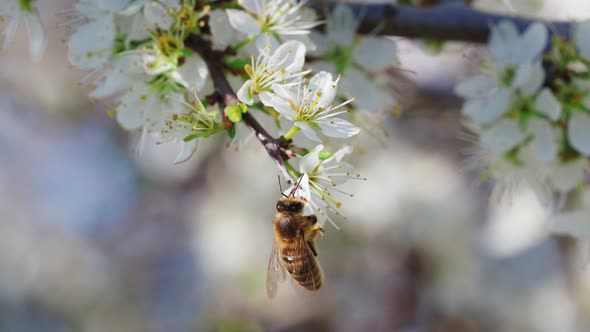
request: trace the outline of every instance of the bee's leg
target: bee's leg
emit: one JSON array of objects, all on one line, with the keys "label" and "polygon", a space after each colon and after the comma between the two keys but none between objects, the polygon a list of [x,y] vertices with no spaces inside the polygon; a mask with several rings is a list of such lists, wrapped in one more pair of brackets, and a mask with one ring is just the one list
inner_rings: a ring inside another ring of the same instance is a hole
[{"label": "bee's leg", "polygon": [[309,216],[310,217],[314,217],[316,220],[315,222],[308,240],[307,241],[308,245],[314,256],[318,256],[317,251],[315,244],[315,240],[317,237],[319,232],[324,232],[325,230],[324,228],[317,225],[316,222],[317,224],[317,219],[315,215]]},{"label": "bee's leg", "polygon": [[315,225],[317,222],[317,216],[314,214],[306,216],[305,216],[309,222],[313,225]]},{"label": "bee's leg", "polygon": [[322,233],[326,231],[325,228],[321,227],[316,224],[315,223],[312,229],[312,232],[310,237],[313,239],[315,239],[317,237],[318,233],[322,232]]},{"label": "bee's leg", "polygon": [[317,252],[315,245],[316,244],[312,241],[306,241],[310,249],[314,256],[317,256],[318,255]]}]

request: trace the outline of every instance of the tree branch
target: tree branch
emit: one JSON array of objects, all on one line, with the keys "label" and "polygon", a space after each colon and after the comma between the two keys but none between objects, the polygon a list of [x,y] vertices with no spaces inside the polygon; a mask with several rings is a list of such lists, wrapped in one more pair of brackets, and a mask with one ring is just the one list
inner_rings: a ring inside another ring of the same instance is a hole
[{"label": "tree branch", "polygon": [[[217,51],[213,50],[210,43],[199,36],[195,35],[191,35],[185,41],[185,45],[198,53],[206,63],[215,88],[219,103],[223,107],[239,103],[239,100],[229,83],[225,75],[223,59],[224,52]],[[289,159],[289,156],[282,152],[282,146],[283,140],[273,138],[248,111],[242,115],[243,123],[253,131],[256,137],[264,147],[269,155],[276,165],[281,171],[289,183],[292,183],[292,179],[285,166],[284,162]]]},{"label": "tree branch", "polygon": [[[359,33],[366,34],[375,32],[381,35],[389,35],[413,38],[420,38],[440,40],[451,40],[483,43],[487,42],[490,31],[490,26],[502,20],[509,20],[515,23],[519,30],[523,31],[528,25],[536,21],[544,23],[550,28],[550,33],[569,38],[571,23],[565,22],[534,20],[509,16],[486,13],[476,10],[466,5],[461,1],[442,1],[437,5],[421,7],[393,4],[370,4],[348,3],[360,22]],[[336,4],[320,0],[311,0],[311,7],[322,13],[325,9],[332,10]]]}]

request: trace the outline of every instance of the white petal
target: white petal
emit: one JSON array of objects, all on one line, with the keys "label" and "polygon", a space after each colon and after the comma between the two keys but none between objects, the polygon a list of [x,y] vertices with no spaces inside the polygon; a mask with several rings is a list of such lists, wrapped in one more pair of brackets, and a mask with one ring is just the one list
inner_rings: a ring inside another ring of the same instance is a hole
[{"label": "white petal", "polygon": [[303,198],[309,202],[310,200],[311,202],[311,192],[309,182],[309,178],[307,173],[303,173],[302,177],[298,180],[299,186],[296,191],[296,196]]},{"label": "white petal", "polygon": [[254,43],[259,53],[264,54],[264,56],[269,57],[272,52],[272,50],[276,50],[280,45],[276,38],[268,32],[265,32],[257,37]]},{"label": "white petal", "polygon": [[505,65],[508,64],[513,63],[513,55],[514,49],[519,47],[519,35],[516,26],[511,21],[505,20],[492,27],[490,37],[488,44],[491,53],[500,63]]},{"label": "white petal", "polygon": [[294,121],[296,117],[295,111],[292,108],[288,101],[274,94],[260,94],[261,101],[267,106],[272,107],[282,116],[289,120]]},{"label": "white petal", "polygon": [[310,152],[303,157],[301,159],[299,166],[299,171],[303,173],[310,173],[314,171],[315,169],[319,164],[320,163],[319,154],[323,149],[323,146],[324,145],[320,144],[315,147],[313,151]]},{"label": "white petal", "polygon": [[291,40],[284,43],[280,46],[275,51],[268,61],[269,66],[273,67],[276,70],[280,69],[284,69],[286,75],[287,75],[299,72],[303,66],[305,58],[306,49],[302,42]]},{"label": "white petal", "polygon": [[361,43],[354,48],[353,55],[353,59],[361,66],[368,71],[376,72],[384,69],[389,66],[393,65],[397,60],[397,47],[394,41],[385,37],[376,37],[369,36],[361,38]]},{"label": "white petal", "polygon": [[326,163],[331,161],[333,160],[339,163],[340,162],[341,162],[344,157],[349,154],[352,153],[352,149],[350,146],[346,145],[342,147],[337,151],[335,152],[333,156],[326,160]]},{"label": "white petal", "polygon": [[337,45],[341,47],[347,47],[353,44],[356,34],[358,24],[353,13],[351,8],[347,5],[343,4],[338,4],[332,11],[326,27],[326,34],[328,38]]},{"label": "white petal", "polygon": [[481,124],[488,123],[499,118],[501,116],[508,111],[511,104],[511,91],[506,89],[500,89],[492,93],[485,98],[468,100],[464,103],[462,111],[467,116],[476,123]]},{"label": "white petal", "polygon": [[112,55],[112,50],[115,37],[115,24],[111,16],[105,16],[82,26],[69,38],[69,59],[71,64],[77,67],[87,69],[93,69],[98,68],[104,64]]},{"label": "white petal", "polygon": [[230,23],[228,16],[225,11],[217,9],[209,13],[209,25],[211,32],[213,44],[215,49],[225,49],[229,45],[236,40],[236,34]]},{"label": "white petal", "polygon": [[119,12],[120,15],[130,16],[131,15],[137,14],[147,1],[148,0],[138,0],[131,2],[128,6]]},{"label": "white petal", "polygon": [[112,70],[109,75],[105,75],[105,79],[98,85],[96,87],[89,95],[92,98],[99,99],[111,96],[116,93],[121,91],[130,86],[130,83],[126,75],[120,73],[119,71]]},{"label": "white petal", "polygon": [[194,139],[188,142],[182,141],[181,144],[181,150],[174,162],[174,164],[177,164],[185,162],[189,160],[196,151],[198,144],[198,139]]},{"label": "white petal", "polygon": [[144,16],[147,22],[148,22],[154,26],[165,30],[169,29],[173,22],[173,18],[169,16],[167,12],[167,8],[155,1],[149,1],[145,6],[143,10]]},{"label": "white petal", "polygon": [[90,97],[98,99],[108,97],[120,92],[138,82],[146,79],[142,66],[139,63],[138,56],[129,55],[117,58],[113,61],[111,70],[105,72],[103,81],[96,86],[95,90],[89,94]]},{"label": "white petal", "polygon": [[3,49],[7,49],[14,39],[14,37],[16,33],[20,19],[17,17],[18,18],[13,18],[9,20],[8,19],[8,23],[3,32],[3,36],[4,40],[2,47]]},{"label": "white petal", "polygon": [[[320,61],[315,61],[308,64],[315,73],[323,71],[330,73],[335,77],[339,74],[337,69],[333,63],[327,61],[319,60]],[[345,78],[341,78],[341,80],[343,79]]]},{"label": "white petal", "polygon": [[550,218],[549,223],[549,228],[552,232],[576,237],[586,237],[590,236],[590,211],[577,210],[579,211],[569,211],[560,213]]},{"label": "white petal", "polygon": [[555,159],[558,151],[557,138],[555,133],[547,121],[540,119],[531,119],[527,124],[527,132],[534,136],[532,141],[527,145],[525,149],[530,150],[533,164],[547,164]]},{"label": "white petal", "polygon": [[544,80],[545,76],[544,70],[540,62],[535,63],[528,63],[518,66],[516,74],[512,86],[519,89],[526,96],[530,96],[537,92],[541,87]]},{"label": "white petal", "polygon": [[273,93],[266,91],[259,93],[259,98],[262,103],[266,106],[271,106],[272,100],[275,95]]},{"label": "white petal", "polygon": [[257,35],[261,32],[261,28],[259,24],[255,19],[245,12],[241,10],[231,9],[226,9],[230,23],[237,31],[250,35]]},{"label": "white petal", "polygon": [[501,119],[491,127],[483,131],[481,135],[481,144],[492,152],[495,153],[502,153],[506,152],[514,147],[524,139],[524,135],[516,122],[508,119]]},{"label": "white petal", "polygon": [[128,15],[115,15],[115,23],[118,31],[125,31],[125,45],[127,48],[131,48],[131,42],[144,39],[151,38],[148,30],[154,28],[150,26],[142,14],[126,16]]},{"label": "white petal", "polygon": [[181,5],[181,2],[177,0],[158,0],[164,7],[174,9],[180,9]]},{"label": "white petal", "polygon": [[143,125],[143,120],[141,114],[138,109],[134,107],[136,104],[131,105],[127,104],[122,104],[117,110],[116,118],[118,122],[124,129],[129,130],[133,130],[139,128]]},{"label": "white petal", "polygon": [[581,55],[586,58],[590,60],[590,20],[586,20],[586,21],[575,24],[573,31],[573,38]]},{"label": "white petal", "polygon": [[518,46],[518,50],[520,51],[516,60],[519,64],[530,62],[535,60],[542,53],[545,48],[547,44],[548,36],[547,28],[542,24],[538,22],[535,22],[528,27],[524,33],[522,37],[522,43]]},{"label": "white petal", "polygon": [[572,190],[577,186],[584,181],[584,170],[587,165],[586,161],[582,159],[577,160],[564,163],[560,163],[555,166],[550,178],[553,186],[557,191],[564,193],[570,192]]},{"label": "white petal", "polygon": [[122,96],[120,105],[117,108],[117,120],[122,127],[128,130],[136,129],[142,126],[146,120],[152,118],[158,105],[154,105],[156,100],[153,95],[150,95],[149,86],[145,84],[143,85],[136,85],[124,95]]},{"label": "white petal", "polygon": [[320,127],[323,134],[330,137],[339,138],[348,138],[353,136],[359,133],[360,129],[349,122],[345,120],[337,118],[329,118],[316,121],[316,122]]},{"label": "white petal", "polygon": [[292,88],[282,84],[272,84],[272,89],[277,96],[283,99],[288,100],[296,101],[298,100],[297,95],[298,91],[294,88]]},{"label": "white petal", "polygon": [[333,101],[336,95],[336,91],[337,83],[332,80],[332,75],[327,72],[319,72],[312,77],[308,85],[308,89],[312,91],[316,94],[320,94],[317,103],[317,107],[324,108],[328,107]]},{"label": "white petal", "polygon": [[329,52],[330,48],[329,41],[324,34],[321,33],[317,31],[313,30],[309,35],[311,42],[315,45],[315,49],[310,49],[310,55],[314,56],[321,57],[325,55]]},{"label": "white petal", "polygon": [[568,122],[568,137],[570,145],[578,151],[586,156],[590,156],[590,115],[579,111],[575,111],[571,113],[570,118]]},{"label": "white petal", "polygon": [[321,142],[321,141],[315,132],[315,131],[309,124],[302,122],[295,122],[294,125],[301,129],[301,131],[305,136],[314,141]]},{"label": "white petal", "polygon": [[265,1],[266,0],[239,0],[238,3],[245,9],[253,13],[258,14],[262,14]]},{"label": "white petal", "polygon": [[34,61],[39,61],[42,56],[46,46],[46,41],[44,29],[40,20],[38,16],[33,14],[25,15],[25,23],[29,34],[30,46],[30,52],[31,56]]},{"label": "white petal", "polygon": [[457,95],[466,99],[477,98],[483,97],[490,94],[490,91],[492,91],[500,85],[496,76],[486,75],[477,75],[460,82],[454,87],[454,93]]},{"label": "white petal", "polygon": [[349,98],[356,98],[353,102],[355,106],[364,111],[375,112],[382,110],[386,103],[383,100],[380,89],[375,82],[375,80],[370,79],[367,73],[361,71],[354,68],[349,68],[341,78],[340,82],[341,92]]},{"label": "white petal", "polygon": [[198,91],[202,89],[207,79],[208,75],[208,69],[206,64],[202,58],[197,54],[186,58],[185,63],[176,71],[180,74],[181,78],[178,82],[187,88],[190,89],[194,88]]},{"label": "white petal", "polygon": [[251,84],[251,80],[247,80],[238,91],[237,94],[238,99],[244,103],[248,105],[252,105],[254,101],[250,93]]},{"label": "white petal", "polygon": [[562,111],[562,107],[560,103],[553,94],[550,89],[544,88],[537,97],[535,101],[534,106],[537,111],[546,115],[552,120],[557,120],[560,116]]}]

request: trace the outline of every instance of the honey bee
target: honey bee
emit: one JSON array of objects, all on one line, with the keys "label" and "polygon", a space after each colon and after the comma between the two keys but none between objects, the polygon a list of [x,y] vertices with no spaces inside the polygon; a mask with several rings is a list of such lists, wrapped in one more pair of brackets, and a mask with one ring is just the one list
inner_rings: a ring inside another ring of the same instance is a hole
[{"label": "honey bee", "polygon": [[294,193],[299,185],[299,182],[289,194],[278,200],[276,207],[277,213],[273,221],[274,237],[271,254],[267,270],[266,286],[268,297],[271,298],[275,296],[279,283],[286,279],[285,269],[296,282],[307,290],[316,291],[322,286],[322,273],[320,265],[316,259],[317,253],[315,242],[319,232],[325,232],[323,228],[317,225],[317,215],[303,215],[303,211],[306,201],[301,198],[294,197]]}]

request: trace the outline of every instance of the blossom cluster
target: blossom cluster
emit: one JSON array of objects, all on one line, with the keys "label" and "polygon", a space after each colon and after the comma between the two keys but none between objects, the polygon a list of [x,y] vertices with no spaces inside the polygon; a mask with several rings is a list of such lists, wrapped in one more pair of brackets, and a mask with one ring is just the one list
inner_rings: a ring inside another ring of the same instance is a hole
[{"label": "blossom cluster", "polygon": [[[308,207],[318,214],[321,226],[342,205],[333,194],[343,192],[337,186],[353,178],[360,178],[344,159],[352,149],[347,145],[340,147],[333,144],[355,136],[360,130],[349,115],[352,110],[373,111],[396,104],[386,91],[389,77],[376,74],[392,68],[396,61],[396,48],[393,40],[372,36],[361,38],[356,36],[357,22],[348,6],[340,5],[326,21],[320,21],[315,11],[306,7],[306,1],[286,0],[242,0],[221,2],[190,0],[79,0],[72,8],[63,12],[69,32],[67,41],[69,62],[75,67],[89,72],[83,81],[92,87],[88,97],[97,100],[107,100],[112,107],[108,112],[124,129],[155,137],[160,141],[179,142],[180,149],[175,162],[180,163],[190,159],[197,149],[197,142],[219,133],[225,133],[236,141],[236,127],[244,125],[253,128],[244,118],[244,114],[257,112],[273,115],[283,135],[275,140],[282,150],[279,165],[292,184],[299,183],[299,194],[309,200]],[[43,32],[34,1],[10,0],[0,5],[0,14],[11,18],[5,37],[11,37],[19,19],[24,18],[31,33],[31,49],[35,56],[41,55]],[[328,25],[324,35],[311,30],[324,23]],[[380,80],[372,80],[370,76],[379,76]],[[380,56],[374,58],[375,49]],[[234,97],[225,98],[228,93]]]},{"label": "blossom cluster", "polygon": [[[532,24],[521,34],[512,22],[503,21],[493,27],[489,41],[490,60],[485,63],[482,73],[460,82],[455,88],[455,92],[464,99],[463,113],[469,120],[468,127],[479,135],[479,145],[474,157],[480,166],[485,165],[485,175],[507,186],[525,184],[534,189],[541,200],[557,211],[562,208],[564,197],[585,197],[584,192],[588,190],[587,175],[590,153],[590,40],[586,36],[590,29],[590,22],[576,24],[572,33],[573,37],[571,41],[558,37],[549,40],[548,28],[539,23]],[[572,228],[574,224],[589,224],[576,212],[575,217],[568,211],[555,212],[552,223],[558,227]],[[587,203],[568,202],[567,206],[578,211],[590,208]],[[505,186],[498,189],[506,190]]]}]

